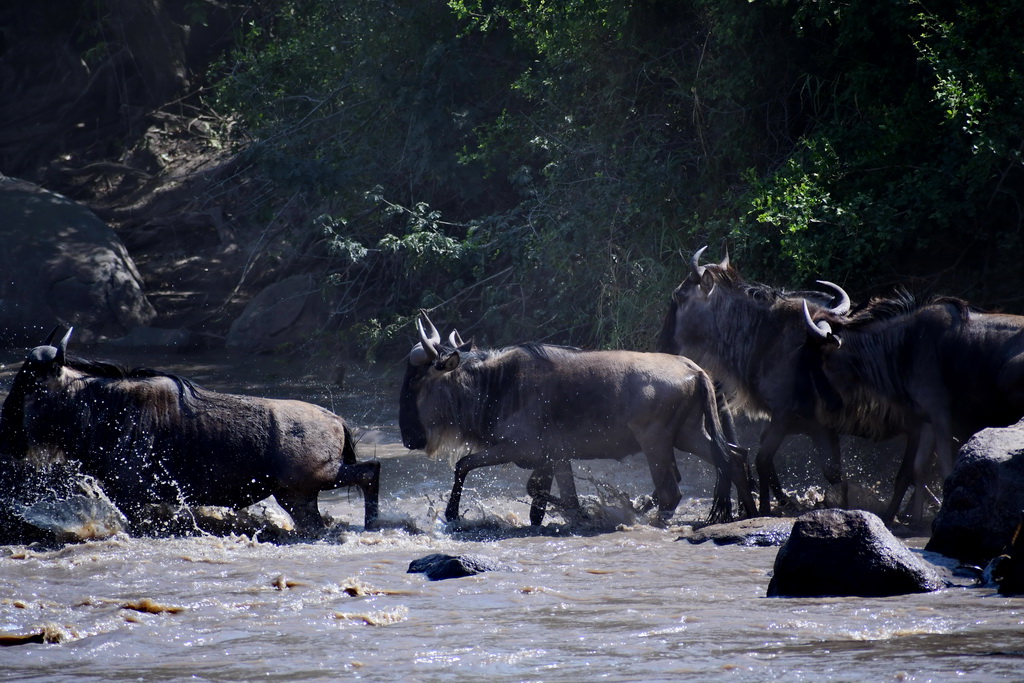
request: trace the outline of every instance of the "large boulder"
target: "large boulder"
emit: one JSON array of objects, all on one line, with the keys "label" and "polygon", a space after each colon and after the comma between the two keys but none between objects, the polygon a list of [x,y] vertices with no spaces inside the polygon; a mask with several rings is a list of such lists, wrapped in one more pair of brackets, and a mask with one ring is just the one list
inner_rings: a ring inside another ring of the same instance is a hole
[{"label": "large boulder", "polygon": [[1024,508],[1024,420],[1010,427],[984,429],[966,442],[959,452],[953,471],[944,483],[942,505],[933,523],[932,535],[926,549],[971,563],[982,564],[1003,552],[1011,542]]},{"label": "large boulder", "polygon": [[144,293],[142,280],[128,253],[114,231],[87,208],[67,198],[24,181],[0,177],[0,238],[4,243],[0,256],[0,345],[39,344],[49,329],[58,324],[75,327],[78,339],[88,342],[123,336],[127,331],[151,321],[157,315]]},{"label": "large boulder", "polygon": [[293,276],[265,288],[249,302],[241,315],[232,323],[226,342],[228,347],[258,353],[274,351],[300,345],[308,340],[323,327],[328,317],[326,301],[311,274]]},{"label": "large boulder", "polygon": [[889,532],[880,518],[870,512],[828,509],[810,512],[798,518],[794,525],[789,539],[780,549],[774,564],[774,572],[767,591],[768,597],[801,597],[846,596],[875,597],[934,591],[948,585],[947,578],[935,567],[913,553]]}]

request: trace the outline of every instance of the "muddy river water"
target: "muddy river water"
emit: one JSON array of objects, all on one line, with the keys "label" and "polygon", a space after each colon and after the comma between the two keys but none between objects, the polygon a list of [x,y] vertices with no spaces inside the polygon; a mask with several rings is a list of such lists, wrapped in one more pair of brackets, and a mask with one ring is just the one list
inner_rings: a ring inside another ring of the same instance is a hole
[{"label": "muddy river water", "polygon": [[[277,545],[245,536],[148,539],[123,537],[50,548],[0,547],[0,634],[44,633],[44,640],[0,648],[0,679],[24,681],[324,681],[346,679],[421,681],[664,681],[687,680],[983,681],[1024,679],[1024,598],[1004,598],[987,588],[953,588],[929,594],[888,598],[771,599],[764,597],[777,548],[699,545],[678,540],[681,530],[706,515],[712,478],[702,465],[680,455],[685,497],[668,529],[627,511],[621,500],[651,491],[650,477],[641,458],[575,467],[580,489],[593,512],[588,522],[568,522],[554,515],[542,530],[529,528],[524,472],[509,465],[470,474],[462,506],[468,521],[462,530],[450,530],[440,518],[451,482],[451,467],[402,448],[397,430],[397,396],[402,367],[352,368],[339,386],[333,364],[209,355],[146,357],[144,364],[181,373],[212,389],[311,400],[344,415],[357,428],[360,458],[378,458],[382,464],[382,529],[363,530],[359,492],[336,491],[323,494],[320,505],[340,522],[323,540]],[[436,552],[483,555],[507,567],[468,578],[432,582],[406,570],[411,560]],[[22,355],[12,354],[0,374],[0,391],[5,395]],[[908,538],[910,547],[923,548],[925,538]]]}]

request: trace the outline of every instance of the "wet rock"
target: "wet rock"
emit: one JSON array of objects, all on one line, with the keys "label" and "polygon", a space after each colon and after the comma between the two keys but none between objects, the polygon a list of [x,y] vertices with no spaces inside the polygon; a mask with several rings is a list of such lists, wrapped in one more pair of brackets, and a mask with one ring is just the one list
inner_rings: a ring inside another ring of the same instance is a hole
[{"label": "wet rock", "polygon": [[458,556],[453,556],[445,554],[432,554],[410,562],[407,573],[423,573],[432,581],[470,576],[489,571],[515,571],[513,567],[483,556],[470,554]]},{"label": "wet rock", "polygon": [[78,541],[106,539],[125,532],[128,525],[127,520],[120,510],[107,499],[81,495],[74,495],[63,499],[41,501],[26,507],[21,516],[29,523],[39,528],[53,533],[58,542],[65,543]]},{"label": "wet rock", "polygon": [[142,534],[155,536],[208,534],[225,536],[233,534],[259,538],[266,541],[275,542],[290,540],[295,532],[294,521],[274,500],[269,499],[238,509],[228,507],[207,505],[190,507],[165,503],[155,503],[146,506],[145,521],[138,530]]},{"label": "wet rock", "polygon": [[933,523],[932,535],[926,549],[971,563],[983,564],[1003,551],[1010,543],[1024,507],[1024,421],[1005,428],[991,428],[980,431],[967,441],[958,454],[953,471],[944,484],[942,505]]},{"label": "wet rock", "polygon": [[686,540],[693,544],[698,544],[710,541],[717,545],[765,546],[781,546],[789,539],[795,520],[791,518],[759,517],[729,523],[710,525],[697,529],[688,529],[676,540]]},{"label": "wet rock", "polygon": [[80,339],[90,342],[121,336],[134,327],[146,324],[157,315],[144,293],[141,277],[127,251],[113,230],[87,208],[69,199],[25,181],[0,177],[0,234],[4,247],[0,252],[0,271],[5,275],[0,281],[0,340],[9,345],[37,344],[55,324],[75,326]]},{"label": "wet rock", "polygon": [[875,597],[934,591],[947,586],[947,580],[940,570],[913,553],[889,532],[879,517],[869,512],[828,509],[807,513],[797,519],[789,539],[778,552],[774,565],[774,573],[767,590],[767,597],[801,597],[846,596]]},{"label": "wet rock", "polygon": [[232,323],[226,342],[228,347],[260,353],[272,351],[291,345],[301,345],[322,328],[327,319],[327,308],[324,298],[310,273],[291,277],[267,287],[249,302],[240,317]]}]

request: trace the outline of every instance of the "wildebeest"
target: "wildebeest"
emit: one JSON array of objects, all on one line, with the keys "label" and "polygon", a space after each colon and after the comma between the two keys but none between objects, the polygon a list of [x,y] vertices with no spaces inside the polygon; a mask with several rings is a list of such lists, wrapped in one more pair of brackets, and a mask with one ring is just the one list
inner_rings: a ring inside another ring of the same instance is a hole
[{"label": "wildebeest", "polygon": [[981,312],[961,300],[943,296],[920,300],[905,291],[872,302],[862,310],[841,318],[810,313],[805,317],[810,349],[817,351],[826,391],[840,396],[845,406],[843,413],[849,420],[880,419],[902,423],[923,434],[915,458],[906,459],[898,474],[894,498],[886,515],[895,515],[913,473],[915,486],[914,519],[920,520],[926,469],[934,451],[943,477],[951,472],[955,439],[963,439],[986,427],[1006,426],[1024,417],[1024,316]]},{"label": "wildebeest", "polygon": [[[534,471],[532,495],[550,486],[551,474],[572,476],[565,462],[574,459],[621,459],[641,451],[645,453],[655,486],[655,498],[662,515],[670,515],[680,500],[674,449],[690,451],[715,466],[718,480],[710,519],[716,521],[731,518],[731,481],[736,483],[742,505],[753,510],[743,454],[724,441],[710,377],[691,361],[677,356],[621,351],[587,351],[533,343],[488,351],[442,344],[439,333],[424,312],[417,322],[420,340],[410,353],[400,398],[400,426],[404,444],[411,449],[425,449],[428,455],[456,460],[454,482],[446,510],[446,519],[457,520],[464,481],[469,472],[479,467],[511,462]],[[531,523],[540,524],[543,512],[536,516],[531,512]]]},{"label": "wildebeest", "polygon": [[379,462],[357,462],[351,431],[342,418],[316,405],[298,401],[259,398],[208,391],[181,377],[148,369],[128,370],[113,364],[74,357],[66,353],[70,329],[57,346],[51,346],[52,337],[29,352],[0,411],[0,455],[5,463],[16,464],[37,458],[79,462],[81,471],[100,480],[106,495],[134,522],[141,521],[142,505],[153,501],[206,505],[246,506],[273,494],[301,530],[321,528],[325,525],[317,506],[317,494],[323,490],[352,485],[360,487],[364,496],[365,525],[373,524],[378,514]]},{"label": "wildebeest", "polygon": [[703,247],[693,255],[687,276],[675,290],[659,337],[658,350],[664,353],[681,354],[694,360],[721,384],[731,409],[755,419],[770,421],[762,433],[755,461],[759,480],[760,513],[769,515],[771,491],[781,499],[785,498],[774,464],[774,456],[786,435],[800,433],[811,437],[828,483],[840,485],[845,495],[845,483],[839,455],[838,433],[820,422],[816,414],[820,393],[813,388],[819,374],[807,357],[803,301],[814,295],[813,309],[825,309],[840,317],[850,308],[849,298],[839,287],[823,282],[840,293],[835,305],[822,293],[786,292],[763,285],[747,284],[726,257],[719,264],[699,265]]}]

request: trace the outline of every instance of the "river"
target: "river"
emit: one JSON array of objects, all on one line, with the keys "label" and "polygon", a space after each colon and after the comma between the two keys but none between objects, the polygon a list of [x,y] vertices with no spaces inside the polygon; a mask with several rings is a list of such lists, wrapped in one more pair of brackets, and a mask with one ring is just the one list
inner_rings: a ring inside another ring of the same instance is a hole
[{"label": "river", "polygon": [[[711,478],[703,464],[681,455],[685,497],[667,529],[632,516],[618,501],[650,491],[651,481],[641,458],[573,466],[592,514],[588,522],[569,522],[554,514],[542,530],[529,528],[524,472],[511,466],[472,472],[463,501],[465,527],[452,531],[440,518],[451,481],[450,467],[400,446],[397,427],[397,395],[403,367],[348,368],[344,385],[335,383],[336,367],[327,359],[296,361],[208,353],[145,359],[144,364],[180,373],[211,389],[314,401],[337,411],[357,429],[360,459],[376,457],[382,462],[382,529],[364,531],[359,492],[336,491],[322,494],[321,506],[340,522],[324,540],[278,545],[243,536],[152,539],[121,537],[48,549],[0,546],[0,634],[43,633],[46,641],[0,647],[0,679],[24,681],[331,681],[343,678],[390,681],[661,681],[694,680],[972,681],[1021,680],[1024,670],[1024,599],[1002,597],[989,588],[952,588],[928,594],[887,598],[778,599],[764,597],[777,548],[700,545],[678,540],[682,530],[708,513]],[[471,577],[433,582],[407,569],[411,560],[435,553],[483,555],[508,567]],[[5,355],[0,390],[5,394],[22,355]],[[911,548],[923,548],[926,538],[907,538]]]}]

